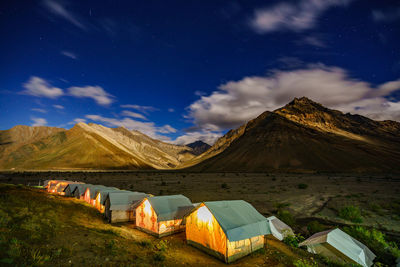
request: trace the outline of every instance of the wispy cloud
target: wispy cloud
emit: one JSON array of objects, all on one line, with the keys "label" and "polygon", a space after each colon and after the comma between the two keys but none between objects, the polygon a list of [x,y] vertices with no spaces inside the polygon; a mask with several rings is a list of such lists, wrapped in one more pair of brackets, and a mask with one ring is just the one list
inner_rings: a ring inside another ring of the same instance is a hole
[{"label": "wispy cloud", "polygon": [[297,41],[296,43],[300,45],[310,45],[316,47],[322,48],[326,48],[327,46],[325,42],[318,36],[314,35],[309,35],[311,36],[307,36]]},{"label": "wispy cloud", "polygon": [[80,98],[91,98],[96,101],[96,103],[100,105],[107,106],[114,102],[113,96],[105,91],[102,87],[98,86],[86,86],[84,87],[72,87],[68,88],[69,95]]},{"label": "wispy cloud", "polygon": [[190,132],[180,136],[171,142],[171,143],[179,145],[184,145],[192,143],[199,140],[204,142],[210,145],[213,145],[218,138],[222,136],[222,132],[202,131],[197,131],[193,132]]},{"label": "wispy cloud", "polygon": [[20,93],[36,96],[38,97],[57,98],[63,95],[64,93],[62,89],[56,87],[52,87],[47,81],[39,77],[33,76],[27,81],[27,82],[22,85],[26,89]]},{"label": "wispy cloud", "polygon": [[37,108],[33,108],[30,110],[42,113],[47,113],[47,111],[43,109]]},{"label": "wispy cloud", "polygon": [[85,115],[86,118],[97,122],[101,122],[110,127],[124,127],[130,130],[135,130],[145,134],[153,138],[164,140],[170,140],[167,136],[161,134],[175,133],[178,130],[169,125],[160,126],[156,126],[153,122],[143,122],[134,120],[130,118],[126,118],[120,119],[104,117],[100,115]]},{"label": "wispy cloud", "polygon": [[61,54],[65,56],[75,60],[77,59],[77,55],[75,53],[68,51],[64,51],[66,50],[62,51],[61,50]]},{"label": "wispy cloud", "polygon": [[87,30],[87,28],[84,24],[79,17],[72,12],[68,10],[67,11],[66,5],[63,5],[67,2],[62,2],[54,0],[46,0],[42,2],[44,3],[43,4],[47,9],[49,11],[53,14],[62,18],[79,28],[83,30]]},{"label": "wispy cloud", "polygon": [[160,110],[159,109],[152,106],[145,106],[133,104],[123,104],[125,105],[120,105],[120,107],[125,108],[127,108],[134,109],[145,114],[148,114],[148,112],[152,112]]},{"label": "wispy cloud", "polygon": [[45,126],[47,124],[47,120],[45,118],[41,118],[33,117],[30,119],[33,121],[32,126]]},{"label": "wispy cloud", "polygon": [[176,111],[175,110],[174,108],[168,108],[168,112],[172,113]]},{"label": "wispy cloud", "polygon": [[373,10],[372,13],[372,18],[377,22],[391,22],[400,19],[400,8],[393,8],[389,10]]},{"label": "wispy cloud", "polygon": [[250,21],[250,26],[258,33],[267,33],[284,30],[285,31],[293,31],[298,32],[310,29],[316,26],[318,18],[328,9],[337,6],[345,6],[352,0],[301,0],[297,3],[286,3],[282,2],[270,7],[255,10],[255,11]]},{"label": "wispy cloud", "polygon": [[188,117],[192,119],[196,126],[201,129],[215,131],[219,131],[236,127],[254,118],[266,110],[272,111],[284,105],[296,97],[306,96],[328,107],[347,112],[356,113],[380,120],[385,119],[400,120],[400,102],[389,98],[390,94],[400,90],[400,80],[386,82],[378,86],[374,86],[367,82],[350,77],[347,71],[338,67],[332,67],[321,64],[311,64],[304,68],[292,70],[278,70],[266,76],[258,76],[246,77],[238,81],[230,81],[222,85],[209,96],[203,96],[188,107],[189,112]]},{"label": "wispy cloud", "polygon": [[63,108],[64,110],[64,106],[60,105],[53,105],[54,108],[62,110]]},{"label": "wispy cloud", "polygon": [[86,122],[86,119],[81,118],[77,118],[73,120],[73,121],[66,123],[70,125],[72,124],[75,124],[83,122]]},{"label": "wispy cloud", "polygon": [[123,110],[121,113],[121,115],[130,117],[135,118],[144,119],[142,120],[147,120],[147,118],[141,114],[134,112],[126,110]]}]

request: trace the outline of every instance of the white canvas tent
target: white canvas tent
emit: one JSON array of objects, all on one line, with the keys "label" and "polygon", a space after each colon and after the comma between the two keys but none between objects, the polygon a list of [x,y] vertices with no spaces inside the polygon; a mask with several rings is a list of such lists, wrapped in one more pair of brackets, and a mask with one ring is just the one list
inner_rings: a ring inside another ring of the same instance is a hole
[{"label": "white canvas tent", "polygon": [[362,266],[369,267],[373,265],[373,261],[376,256],[366,246],[346,233],[337,228],[331,230],[320,232],[313,235],[298,245],[301,246],[307,246],[307,250],[312,253],[316,254],[320,254],[334,260],[346,263],[354,263],[359,264]]},{"label": "white canvas tent", "polygon": [[292,235],[294,235],[294,233],[290,226],[289,226],[274,216],[271,216],[267,218],[267,219],[271,233],[275,238],[281,241],[287,236]]}]

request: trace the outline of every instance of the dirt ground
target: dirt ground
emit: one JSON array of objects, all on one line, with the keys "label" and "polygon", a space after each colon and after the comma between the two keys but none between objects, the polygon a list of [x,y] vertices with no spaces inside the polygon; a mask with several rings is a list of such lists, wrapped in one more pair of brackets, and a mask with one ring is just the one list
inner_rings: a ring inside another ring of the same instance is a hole
[{"label": "dirt ground", "polygon": [[339,217],[338,212],[341,208],[351,205],[361,209],[363,225],[372,226],[394,236],[400,236],[400,174],[344,174],[340,173],[310,174],[288,173],[191,173],[164,171],[132,172],[111,171],[83,172],[66,172],[6,172],[0,173],[0,183],[8,183],[30,185],[37,185],[47,179],[61,179],[81,181],[86,183],[107,185],[134,191],[139,191],[159,195],[183,194],[191,199],[193,203],[204,201],[239,199],[247,200],[261,213],[266,216],[272,215],[282,208],[288,211],[297,219],[296,230],[301,231],[306,234],[306,226],[309,221],[316,220],[329,225],[348,225],[352,223]]}]

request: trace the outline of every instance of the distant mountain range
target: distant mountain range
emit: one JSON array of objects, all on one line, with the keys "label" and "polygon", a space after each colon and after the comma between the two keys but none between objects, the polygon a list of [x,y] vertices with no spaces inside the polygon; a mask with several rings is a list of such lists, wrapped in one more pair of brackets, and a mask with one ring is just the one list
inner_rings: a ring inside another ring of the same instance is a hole
[{"label": "distant mountain range", "polygon": [[246,172],[269,171],[318,171],[361,172],[400,171],[400,123],[393,121],[375,121],[359,115],[345,114],[339,111],[329,109],[307,98],[294,99],[294,100],[285,106],[272,112],[267,111],[256,118],[219,138],[213,146],[198,141],[184,146],[178,146],[153,139],[137,131],[131,131],[124,128],[109,128],[95,124],[79,123],[69,130],[52,127],[42,127],[16,126],[8,130],[0,131],[0,169],[164,169],[185,168],[189,171],[237,171]]}]

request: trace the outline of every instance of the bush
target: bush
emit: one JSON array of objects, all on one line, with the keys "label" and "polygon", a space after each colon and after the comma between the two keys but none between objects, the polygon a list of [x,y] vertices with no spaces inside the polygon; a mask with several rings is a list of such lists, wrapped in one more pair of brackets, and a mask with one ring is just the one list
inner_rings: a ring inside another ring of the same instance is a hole
[{"label": "bush", "polygon": [[167,250],[168,246],[168,244],[167,240],[161,240],[156,246],[156,247],[158,250],[163,252]]},{"label": "bush", "polygon": [[351,227],[344,227],[343,230],[351,236],[364,244],[375,253],[377,257],[376,260],[377,262],[381,262],[388,265],[394,265],[396,260],[396,259],[400,257],[400,250],[396,244],[397,243],[387,241],[385,234],[375,229],[368,229],[364,227],[360,226],[355,226]]},{"label": "bush", "polygon": [[301,189],[305,189],[309,186],[307,184],[301,183],[302,184],[298,184],[298,188]]},{"label": "bush", "polygon": [[288,225],[290,226],[294,226],[295,224],[295,220],[291,213],[290,212],[286,210],[280,209],[277,213],[277,217]]},{"label": "bush", "polygon": [[314,261],[310,262],[304,259],[300,259],[293,262],[293,264],[294,266],[299,267],[318,267],[318,264],[315,262]]},{"label": "bush", "polygon": [[296,234],[294,235],[287,235],[283,240],[284,243],[292,247],[293,247],[297,248],[299,245],[304,239],[304,237],[300,234]]},{"label": "bush", "polygon": [[344,218],[342,219],[348,220],[355,223],[361,223],[362,221],[361,213],[358,207],[352,206],[347,206],[339,210],[339,217]]},{"label": "bush", "polygon": [[325,229],[325,227],[317,221],[311,221],[307,226],[307,230],[308,230],[310,234],[314,234],[318,232],[324,231]]},{"label": "bush", "polygon": [[222,183],[224,184],[221,184],[221,188],[226,189],[228,189],[229,188],[227,184],[226,183]]},{"label": "bush", "polygon": [[156,252],[153,256],[153,260],[157,262],[161,262],[165,260],[165,256],[163,252],[160,251]]}]

